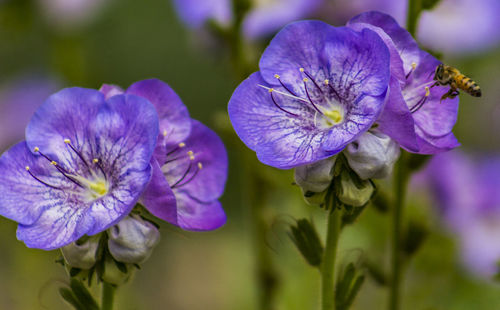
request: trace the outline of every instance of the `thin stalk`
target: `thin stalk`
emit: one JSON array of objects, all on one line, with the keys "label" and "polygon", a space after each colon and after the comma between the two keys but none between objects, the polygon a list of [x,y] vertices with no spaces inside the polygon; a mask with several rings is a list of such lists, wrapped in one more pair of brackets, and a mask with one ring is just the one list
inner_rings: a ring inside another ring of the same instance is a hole
[{"label": "thin stalk", "polygon": [[115,287],[111,284],[103,281],[102,286],[102,305],[101,310],[112,310],[113,306],[114,299]]},{"label": "thin stalk", "polygon": [[328,217],[326,242],[320,271],[321,273],[321,288],[322,292],[321,299],[321,310],[335,310],[335,265],[337,253],[337,247],[340,233],[341,223],[341,210],[332,208]]},{"label": "thin stalk", "polygon": [[406,27],[409,33],[414,37],[415,37],[417,28],[418,20],[420,16],[422,9],[422,5],[421,0],[409,0],[408,6],[407,19],[407,27]]},{"label": "thin stalk", "polygon": [[392,229],[392,247],[391,270],[390,297],[389,310],[398,310],[400,301],[402,272],[401,273],[402,261],[401,241],[402,229],[402,224],[404,203],[410,174],[407,164],[407,153],[403,152],[396,166],[394,177],[394,190],[395,196],[393,208]]}]

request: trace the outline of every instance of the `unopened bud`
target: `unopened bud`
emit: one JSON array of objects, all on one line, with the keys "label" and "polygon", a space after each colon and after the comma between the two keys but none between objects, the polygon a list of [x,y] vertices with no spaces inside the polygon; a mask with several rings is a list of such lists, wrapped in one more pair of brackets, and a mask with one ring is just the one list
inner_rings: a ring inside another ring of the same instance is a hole
[{"label": "unopened bud", "polygon": [[99,244],[99,239],[96,237],[84,237],[79,240],[75,242],[69,244],[61,248],[62,253],[65,261],[67,265],[74,268],[85,269],[89,269],[93,267],[96,262],[96,255]]}]

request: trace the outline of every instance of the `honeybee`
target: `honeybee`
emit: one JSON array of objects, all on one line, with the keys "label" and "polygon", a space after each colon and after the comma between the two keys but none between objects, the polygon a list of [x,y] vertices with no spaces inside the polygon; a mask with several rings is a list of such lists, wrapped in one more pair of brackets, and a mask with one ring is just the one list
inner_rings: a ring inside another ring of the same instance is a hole
[{"label": "honeybee", "polygon": [[454,99],[459,93],[459,89],[464,91],[472,96],[477,97],[481,97],[481,90],[479,86],[471,79],[463,74],[457,69],[446,65],[440,64],[435,71],[434,79],[436,82],[432,86],[442,85],[443,86],[450,85],[450,90],[441,97],[441,101],[447,98]]}]

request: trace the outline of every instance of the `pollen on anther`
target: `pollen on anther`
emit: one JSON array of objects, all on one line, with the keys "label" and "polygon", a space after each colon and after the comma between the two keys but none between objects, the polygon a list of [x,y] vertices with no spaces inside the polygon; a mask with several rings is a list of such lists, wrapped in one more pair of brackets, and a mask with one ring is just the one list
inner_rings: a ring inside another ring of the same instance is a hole
[{"label": "pollen on anther", "polygon": [[430,94],[430,88],[426,86],[425,88],[426,92],[425,95],[427,98]]},{"label": "pollen on anther", "polygon": [[197,165],[199,169],[202,169],[203,167],[201,162],[197,162],[199,163]]},{"label": "pollen on anther", "polygon": [[182,142],[177,145],[181,148],[182,148],[186,146],[187,145],[183,142]]},{"label": "pollen on anther", "polygon": [[276,74],[273,76],[277,79],[280,79],[280,75]]},{"label": "pollen on anther", "polygon": [[325,79],[324,82],[325,85],[328,85],[329,84],[329,80],[327,79]]},{"label": "pollen on anther", "polygon": [[34,147],[34,152],[39,152],[39,147]]},{"label": "pollen on anther", "polygon": [[99,162],[100,161],[96,158],[95,158],[91,161],[95,164]]},{"label": "pollen on anther", "polygon": [[271,93],[275,90],[273,88],[269,88],[268,91],[270,93]]},{"label": "pollen on anther", "polygon": [[55,166],[57,166],[57,162],[53,161],[51,161],[51,164]]},{"label": "pollen on anther", "polygon": [[414,61],[411,65],[412,69],[415,70],[417,65]]},{"label": "pollen on anther", "polygon": [[31,169],[29,168],[31,167],[27,166],[25,167],[26,171],[29,171]]},{"label": "pollen on anther", "polygon": [[306,82],[308,81],[308,78],[303,78],[303,81]]},{"label": "pollen on anther", "polygon": [[305,71],[304,68],[299,68],[300,73],[301,72],[304,72]]},{"label": "pollen on anther", "polygon": [[164,130],[162,133],[165,138],[167,135],[167,130]]},{"label": "pollen on anther", "polygon": [[69,144],[71,143],[70,139],[64,139],[64,141],[63,139],[64,143]]}]

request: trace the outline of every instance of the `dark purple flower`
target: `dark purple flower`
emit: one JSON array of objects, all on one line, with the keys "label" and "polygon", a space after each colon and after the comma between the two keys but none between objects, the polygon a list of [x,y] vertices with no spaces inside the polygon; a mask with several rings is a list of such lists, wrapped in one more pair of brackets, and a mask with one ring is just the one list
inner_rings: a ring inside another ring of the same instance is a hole
[{"label": "dark purple flower", "polygon": [[432,87],[435,69],[440,63],[437,59],[419,48],[416,42],[406,30],[400,27],[392,17],[379,12],[368,12],[354,17],[347,25],[355,30],[370,29],[377,32],[387,45],[391,53],[391,69],[390,98],[378,122],[381,131],[385,133],[398,142],[402,147],[411,152],[423,154],[433,154],[452,149],[460,145],[451,131],[457,119],[458,105],[458,98],[445,100],[441,103],[441,97],[449,88],[440,86]]},{"label": "dark purple flower", "polygon": [[389,53],[386,46],[376,33],[370,30],[356,31],[344,27],[336,28],[319,21],[304,21],[290,24],[277,34],[265,51],[260,61],[260,72],[254,73],[237,88],[233,94],[228,107],[230,119],[236,132],[245,144],[257,153],[259,160],[268,165],[285,169],[315,162],[337,154],[371,127],[384,107],[390,74],[389,69]]},{"label": "dark purple flower", "polygon": [[[218,199],[223,192],[227,175],[227,155],[223,144],[219,137],[209,128],[197,121],[190,118],[187,109],[174,91],[162,81],[152,79],[134,83],[126,90],[126,94],[132,94],[146,98],[154,105],[159,115],[160,131],[152,162],[153,170],[152,180],[143,195],[141,201],[153,215],[175,225],[187,230],[211,230],[222,226],[227,219]],[[107,96],[121,92],[119,88],[113,86],[105,85],[101,89]]]},{"label": "dark purple flower", "polygon": [[19,223],[17,237],[28,246],[48,250],[62,247],[86,235],[94,235],[117,223],[130,212],[152,175],[150,162],[158,134],[158,116],[153,106],[145,99],[130,95],[115,96],[107,100],[99,91],[81,88],[67,88],[49,97],[35,113],[26,130],[26,140],[10,148],[0,159],[0,214]]},{"label": "dark purple flower", "polygon": [[[250,10],[243,20],[243,35],[249,39],[257,39],[272,34],[288,23],[310,16],[316,11],[325,0],[268,0],[266,1],[250,1],[252,6]],[[213,20],[218,23],[224,26],[228,26],[234,18],[232,5],[230,0],[176,0],[174,3],[177,10],[183,21],[191,28],[199,28],[205,25],[209,20]]]},{"label": "dark purple flower", "polygon": [[500,234],[500,178],[500,157],[490,157],[473,159],[465,154],[454,151],[435,156],[422,175],[431,190],[440,210],[443,220],[459,239],[463,258],[466,265],[473,272],[483,276],[491,276],[498,272],[498,261],[500,261],[500,248],[498,241]]}]

